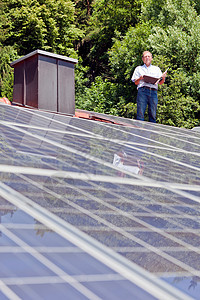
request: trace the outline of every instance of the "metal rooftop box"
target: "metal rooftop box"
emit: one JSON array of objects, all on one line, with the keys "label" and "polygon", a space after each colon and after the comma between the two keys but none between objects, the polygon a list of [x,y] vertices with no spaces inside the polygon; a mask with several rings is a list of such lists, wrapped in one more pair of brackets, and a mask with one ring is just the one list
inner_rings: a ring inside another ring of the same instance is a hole
[{"label": "metal rooftop box", "polygon": [[14,79],[13,102],[23,105],[56,112],[60,112],[70,114],[75,114],[75,94],[74,71],[74,67],[78,60],[64,56],[40,50],[36,50],[22,57],[10,64],[14,69]]}]

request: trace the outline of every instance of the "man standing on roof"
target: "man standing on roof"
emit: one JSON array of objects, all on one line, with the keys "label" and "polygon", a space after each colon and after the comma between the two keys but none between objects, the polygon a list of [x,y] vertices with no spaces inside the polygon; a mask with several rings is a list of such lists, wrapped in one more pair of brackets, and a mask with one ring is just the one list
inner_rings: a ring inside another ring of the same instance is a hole
[{"label": "man standing on roof", "polygon": [[[159,67],[155,66],[151,64],[152,58],[152,54],[148,51],[144,51],[142,57],[142,59],[144,63],[144,65],[136,67],[133,74],[131,79],[137,86],[138,93],[137,94],[137,119],[140,120],[144,120],[144,116],[147,105],[148,105],[148,111],[149,121],[152,122],[156,123],[156,113],[158,100],[157,93],[158,88],[158,84],[161,84],[160,85],[164,83],[167,72],[162,73]],[[144,81],[144,75],[147,75],[156,78],[161,78],[156,83],[152,83]]]}]

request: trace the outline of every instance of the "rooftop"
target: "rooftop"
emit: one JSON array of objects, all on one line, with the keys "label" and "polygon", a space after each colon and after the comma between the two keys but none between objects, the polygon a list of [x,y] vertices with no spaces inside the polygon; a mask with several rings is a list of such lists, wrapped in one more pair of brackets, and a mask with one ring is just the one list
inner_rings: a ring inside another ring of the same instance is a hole
[{"label": "rooftop", "polygon": [[200,291],[200,159],[200,132],[89,112],[77,111],[76,117],[10,105],[0,104],[1,149],[0,180],[0,259],[1,263],[0,280],[0,299],[93,299],[115,300],[120,299],[163,299],[199,299]]}]

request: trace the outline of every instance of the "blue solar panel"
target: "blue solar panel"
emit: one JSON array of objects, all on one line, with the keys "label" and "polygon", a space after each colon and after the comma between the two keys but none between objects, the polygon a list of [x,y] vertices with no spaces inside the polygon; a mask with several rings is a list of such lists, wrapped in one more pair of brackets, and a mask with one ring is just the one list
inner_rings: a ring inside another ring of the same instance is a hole
[{"label": "blue solar panel", "polygon": [[199,253],[200,237],[200,170],[199,166],[200,132],[109,116],[105,117],[118,124],[111,124],[51,113],[1,104],[0,109],[1,118],[0,123],[1,134],[0,195],[1,234],[0,239],[0,291],[5,299],[78,299],[151,299],[199,299],[200,291],[199,279],[200,275]]}]

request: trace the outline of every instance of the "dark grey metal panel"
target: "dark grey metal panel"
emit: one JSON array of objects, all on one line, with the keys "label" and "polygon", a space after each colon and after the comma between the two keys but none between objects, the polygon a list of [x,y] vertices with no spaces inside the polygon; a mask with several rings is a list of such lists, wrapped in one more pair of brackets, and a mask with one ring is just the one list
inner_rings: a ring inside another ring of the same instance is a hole
[{"label": "dark grey metal panel", "polygon": [[68,62],[64,61],[58,61],[58,111],[65,113],[75,114],[75,96],[74,75],[74,65]]},{"label": "dark grey metal panel", "polygon": [[13,101],[18,103],[20,104],[24,104],[24,70],[24,62],[21,62],[15,67],[14,72],[14,80],[13,97]]},{"label": "dark grey metal panel", "polygon": [[39,75],[38,82],[38,91],[39,89],[38,98],[38,108],[40,109],[44,109],[53,111],[57,111],[57,60],[53,58],[39,55],[38,60],[38,71]]},{"label": "dark grey metal panel", "polygon": [[25,60],[25,72],[24,91],[24,105],[32,106],[37,108],[38,106],[38,58],[35,54],[35,56],[28,58],[30,59]]}]

